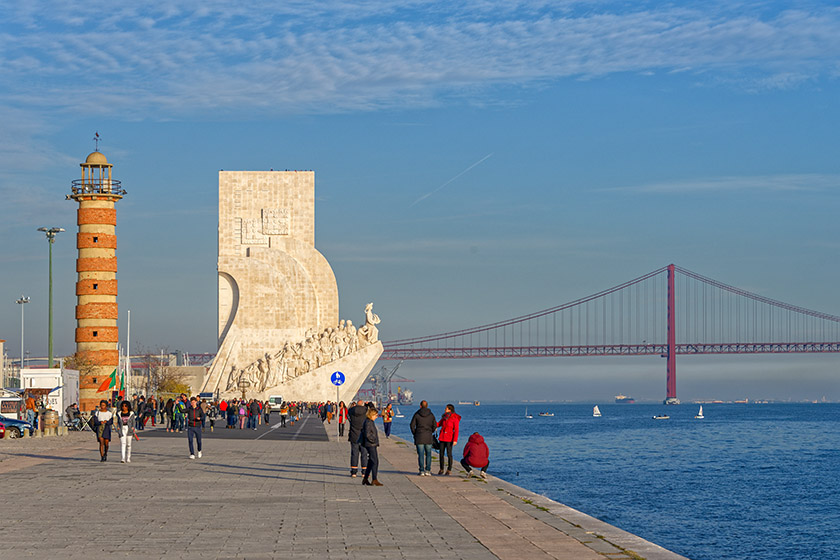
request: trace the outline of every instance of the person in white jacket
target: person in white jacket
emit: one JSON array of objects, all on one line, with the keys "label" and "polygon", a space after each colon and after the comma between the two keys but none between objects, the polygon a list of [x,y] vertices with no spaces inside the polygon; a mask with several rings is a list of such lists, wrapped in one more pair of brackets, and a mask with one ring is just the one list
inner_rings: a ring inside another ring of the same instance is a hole
[{"label": "person in white jacket", "polygon": [[131,404],[127,401],[122,401],[117,417],[117,423],[121,446],[121,463],[131,462],[131,456],[132,440],[135,436],[136,426],[136,415],[131,409]]}]

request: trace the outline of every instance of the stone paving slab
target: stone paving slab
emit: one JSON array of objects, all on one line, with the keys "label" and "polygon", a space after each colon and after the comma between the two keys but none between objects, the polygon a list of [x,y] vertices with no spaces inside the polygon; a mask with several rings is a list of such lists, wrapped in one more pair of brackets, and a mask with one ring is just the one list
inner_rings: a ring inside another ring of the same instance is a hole
[{"label": "stone paving slab", "polygon": [[349,478],[349,443],[337,440],[334,425],[324,426],[316,416],[306,416],[293,427],[260,426],[257,430],[218,430],[204,438],[204,457],[189,460],[185,435],[147,429],[134,444],[131,464],[119,463],[119,439],[114,437],[108,462],[100,463],[97,444],[90,433],[38,440],[21,440],[9,445],[0,444],[0,469],[7,506],[0,560],[23,558],[204,558],[427,559],[558,558],[567,559],[634,558],[600,537],[592,547],[593,535],[572,522],[526,504],[512,491],[499,492],[504,481],[417,476],[414,447],[382,438],[380,474],[384,487],[362,487],[360,478]]}]

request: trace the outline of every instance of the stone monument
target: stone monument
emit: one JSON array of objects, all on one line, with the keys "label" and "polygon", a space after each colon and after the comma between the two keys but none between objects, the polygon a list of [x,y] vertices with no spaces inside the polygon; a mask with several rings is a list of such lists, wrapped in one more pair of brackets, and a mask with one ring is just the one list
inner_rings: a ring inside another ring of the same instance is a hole
[{"label": "stone monument", "polygon": [[340,390],[340,397],[346,401],[353,397],[382,353],[376,325],[380,320],[372,311],[372,302],[366,307],[364,324],[357,330],[351,320],[339,320],[338,290],[334,274],[328,262],[314,246],[314,171],[219,171],[218,277],[218,351],[205,379],[203,392],[218,392],[222,395],[264,399],[277,394],[288,400],[334,400],[337,388],[329,382],[333,371],[343,371],[347,380]]}]

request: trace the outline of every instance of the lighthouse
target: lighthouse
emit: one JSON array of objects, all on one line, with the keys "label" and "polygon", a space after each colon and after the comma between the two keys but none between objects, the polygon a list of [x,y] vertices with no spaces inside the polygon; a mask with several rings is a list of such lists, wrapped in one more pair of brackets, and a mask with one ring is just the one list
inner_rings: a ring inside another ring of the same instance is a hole
[{"label": "lighthouse", "polygon": [[98,393],[99,385],[119,367],[118,341],[117,266],[116,209],[114,204],[126,194],[119,182],[112,177],[112,166],[97,148],[81,165],[81,179],[72,180],[71,194],[66,197],[78,202],[77,219],[78,228],[77,239],[76,325],[75,336],[77,358],[91,366],[80,372],[80,408],[85,411],[97,408],[99,400],[111,397],[110,393]]}]

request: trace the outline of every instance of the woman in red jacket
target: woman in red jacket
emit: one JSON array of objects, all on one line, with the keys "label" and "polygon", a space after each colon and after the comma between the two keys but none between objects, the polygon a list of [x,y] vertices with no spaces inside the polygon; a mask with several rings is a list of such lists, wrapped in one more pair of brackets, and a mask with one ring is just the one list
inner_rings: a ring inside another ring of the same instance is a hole
[{"label": "woman in red jacket", "polygon": [[[453,446],[457,444],[459,425],[461,417],[455,411],[454,405],[447,404],[446,409],[440,420],[436,425],[441,428],[438,438],[440,443],[439,458],[440,456],[440,469],[437,475],[450,475],[452,466],[453,458],[452,452]],[[444,456],[448,454],[448,467],[444,473]]]},{"label": "woman in red jacket", "polygon": [[471,477],[471,468],[481,469],[480,474],[481,478],[486,478],[486,471],[489,465],[489,450],[482,436],[477,432],[472,434],[464,448],[461,464],[467,473],[467,478]]}]

